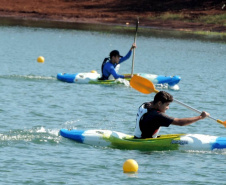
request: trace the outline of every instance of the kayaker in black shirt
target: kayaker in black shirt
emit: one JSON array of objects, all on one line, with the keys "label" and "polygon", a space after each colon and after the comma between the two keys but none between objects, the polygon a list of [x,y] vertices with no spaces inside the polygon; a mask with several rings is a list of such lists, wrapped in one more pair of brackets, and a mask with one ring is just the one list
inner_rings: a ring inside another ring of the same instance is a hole
[{"label": "kayaker in black shirt", "polygon": [[173,96],[168,93],[164,91],[160,91],[155,95],[154,100],[155,101],[151,102],[144,103],[139,107],[137,115],[136,126],[134,136],[136,138],[156,138],[159,132],[161,126],[167,127],[171,124],[179,126],[184,126],[189,125],[195,122],[205,118],[209,116],[209,113],[203,111],[200,116],[193,117],[187,118],[177,118],[171,117],[165,114],[166,110],[170,109],[169,108],[170,103],[173,102]]}]

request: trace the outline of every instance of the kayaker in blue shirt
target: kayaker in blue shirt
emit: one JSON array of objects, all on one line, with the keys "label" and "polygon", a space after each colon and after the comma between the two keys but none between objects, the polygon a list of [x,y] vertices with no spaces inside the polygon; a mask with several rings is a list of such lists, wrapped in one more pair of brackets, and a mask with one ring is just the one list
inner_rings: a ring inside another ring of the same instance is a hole
[{"label": "kayaker in blue shirt", "polygon": [[143,104],[139,107],[137,115],[136,126],[134,136],[136,138],[156,138],[158,135],[161,126],[168,127],[170,124],[180,126],[184,126],[189,125],[195,122],[205,118],[209,116],[209,113],[205,112],[202,112],[200,116],[193,117],[187,118],[177,118],[171,117],[165,114],[166,110],[170,109],[169,108],[170,103],[173,102],[173,96],[168,93],[164,91],[160,91],[155,95],[154,100],[153,102],[148,102]]},{"label": "kayaker in blue shirt", "polygon": [[105,58],[102,65],[102,78],[101,76],[100,80],[109,80],[121,78],[131,78],[131,75],[120,75],[117,73],[119,69],[120,64],[126,60],[130,58],[133,49],[136,48],[136,44],[134,42],[133,44],[126,56],[121,56],[118,50],[114,50],[110,52],[110,58]]}]

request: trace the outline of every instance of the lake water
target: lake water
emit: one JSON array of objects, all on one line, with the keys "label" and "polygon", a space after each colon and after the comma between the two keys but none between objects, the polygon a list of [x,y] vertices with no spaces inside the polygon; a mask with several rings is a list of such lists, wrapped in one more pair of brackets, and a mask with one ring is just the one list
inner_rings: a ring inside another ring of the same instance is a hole
[{"label": "lake water", "polygon": [[[56,80],[57,73],[62,72],[74,73],[95,70],[99,72],[102,61],[114,49],[118,49],[123,56],[127,53],[133,42],[133,35],[126,35],[98,32],[69,30],[63,29],[50,29],[15,27],[0,27],[0,116],[1,125],[0,140],[1,161],[0,166],[0,184],[30,184],[34,185],[57,184],[102,184],[165,184],[169,185],[182,184],[191,185],[226,184],[225,172],[226,168],[226,151],[183,151],[144,152],[114,149],[90,146],[74,142],[61,137],[58,133],[61,128],[95,129],[107,129],[132,134],[134,129],[137,109],[143,102],[153,100],[154,94],[144,95],[131,88],[122,85],[114,86],[107,85],[75,84],[64,83]],[[226,111],[226,90],[225,71],[226,47],[225,43],[184,39],[145,37],[138,34],[134,73],[140,72],[164,75],[181,75],[180,91],[169,91],[175,98],[195,108],[209,112],[215,118],[225,121]],[[185,127],[172,126],[162,129],[160,134],[181,133],[195,133],[222,136],[226,136],[226,128],[211,119],[206,119]],[[173,103],[167,113],[171,116],[178,117],[196,116],[197,114],[179,105]],[[134,174],[123,173],[122,168],[124,162],[131,158],[139,163],[139,171]],[[130,73],[131,69],[132,57],[121,65],[120,73]],[[35,60],[41,55],[45,57],[45,63],[39,63]]]}]

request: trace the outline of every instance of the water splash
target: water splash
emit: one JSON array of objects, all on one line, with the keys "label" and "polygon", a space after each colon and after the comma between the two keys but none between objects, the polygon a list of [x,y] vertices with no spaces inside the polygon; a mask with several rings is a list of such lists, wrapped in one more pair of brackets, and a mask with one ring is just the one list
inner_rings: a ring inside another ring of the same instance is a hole
[{"label": "water splash", "polygon": [[36,128],[20,130],[12,130],[7,133],[1,134],[0,135],[0,147],[18,144],[22,142],[29,142],[38,144],[45,143],[53,144],[57,144],[59,143],[61,139],[59,136],[59,129],[47,129],[43,127],[38,127]]},{"label": "water splash", "polygon": [[115,80],[116,83],[120,83],[123,84],[128,87],[130,86],[130,82],[128,80],[120,78],[119,78]]},{"label": "water splash", "polygon": [[84,127],[84,124],[80,123],[82,121],[78,119],[79,120],[72,120],[64,122],[61,126],[61,128],[64,128],[69,130],[74,129],[78,129],[76,128],[80,127],[80,125],[83,125]]},{"label": "water splash", "polygon": [[49,76],[45,76],[29,75],[1,75],[0,78],[5,79],[11,79],[26,80],[56,80],[56,77]]},{"label": "water splash", "polygon": [[226,155],[226,149],[215,149],[210,151],[202,150],[188,150],[184,152],[191,153],[206,154],[219,154]]},{"label": "water splash", "polygon": [[173,86],[169,86],[168,84],[155,84],[155,88],[158,89],[167,89],[177,91],[181,88],[178,87],[180,86],[178,85],[177,84]]}]

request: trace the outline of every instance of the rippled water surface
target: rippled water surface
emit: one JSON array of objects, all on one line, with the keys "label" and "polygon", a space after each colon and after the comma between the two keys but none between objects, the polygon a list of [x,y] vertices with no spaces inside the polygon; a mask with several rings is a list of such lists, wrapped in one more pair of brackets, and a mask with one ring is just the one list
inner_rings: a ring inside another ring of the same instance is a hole
[{"label": "rippled water surface", "polygon": [[[112,149],[85,145],[73,142],[58,135],[59,129],[64,128],[93,129],[108,129],[133,134],[137,109],[140,104],[153,99],[154,94],[144,95],[128,87],[121,85],[116,86],[84,84],[68,84],[56,80],[56,74],[60,72],[74,73],[79,72],[88,72],[92,70],[100,71],[101,63],[111,50],[118,49],[123,56],[127,53],[134,39],[132,35],[119,35],[99,32],[12,27],[0,27],[0,98],[0,118],[1,122],[0,141],[1,160],[0,167],[0,180],[2,184],[114,184],[195,184],[199,185],[214,184],[226,184],[225,169],[226,151],[207,152],[203,151],[182,151],[146,152]],[[183,40],[168,38],[142,37],[138,33],[134,72],[139,72],[163,75],[181,75],[180,91],[169,91],[175,98],[200,110],[206,110],[215,118],[225,120],[226,114],[226,98],[225,91],[226,87],[225,74],[226,44],[192,40]],[[226,128],[208,118],[186,127],[171,126],[167,128],[162,128],[161,134],[178,133],[195,133],[222,136],[226,136]],[[172,104],[168,114],[175,117],[183,117],[194,116],[198,114],[176,104]],[[123,173],[122,168],[123,163],[130,158],[135,159],[139,165],[138,173],[132,174]],[[131,73],[131,59],[121,65],[120,73]],[[45,57],[45,63],[39,63],[35,60],[41,55]]]}]

